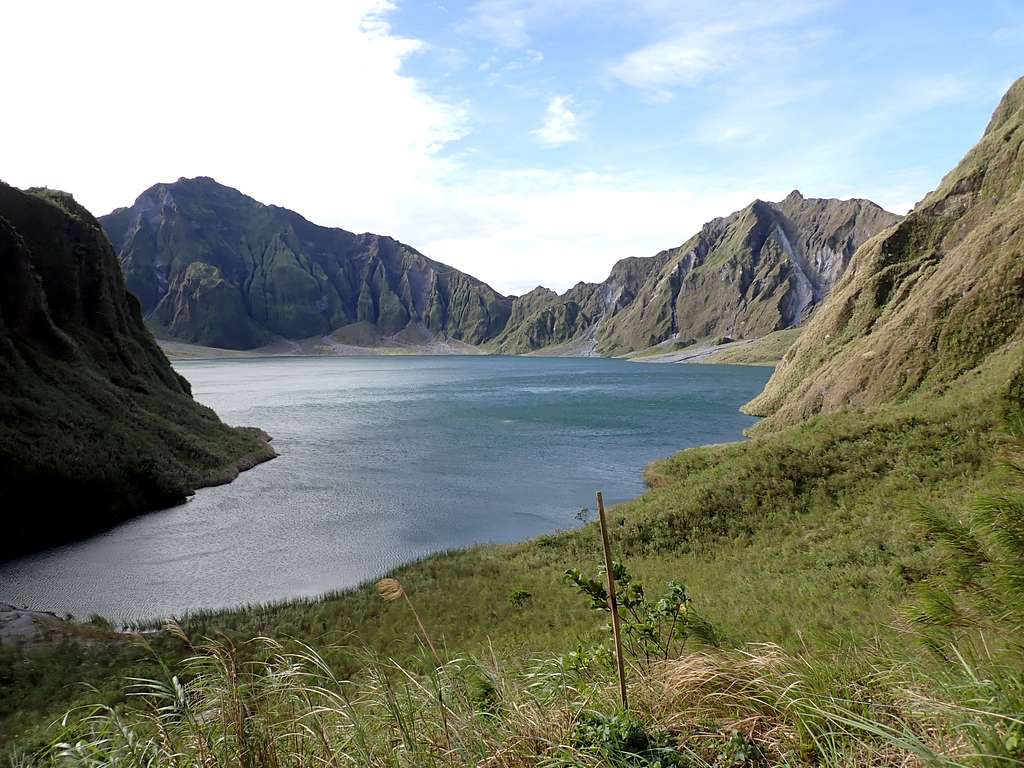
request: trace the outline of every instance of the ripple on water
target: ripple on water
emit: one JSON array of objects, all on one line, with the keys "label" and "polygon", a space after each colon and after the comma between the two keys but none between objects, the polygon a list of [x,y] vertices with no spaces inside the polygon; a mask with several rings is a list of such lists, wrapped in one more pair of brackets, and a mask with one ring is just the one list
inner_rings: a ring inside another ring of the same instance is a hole
[{"label": "ripple on water", "polygon": [[593,492],[600,487],[612,502],[642,493],[642,469],[651,461],[685,447],[738,439],[753,420],[736,410],[762,388],[771,370],[756,367],[647,365],[617,360],[485,357],[397,358],[276,358],[181,362],[175,366],[192,384],[196,398],[215,409],[230,424],[258,424],[274,436],[279,458],[243,474],[230,485],[200,490],[187,504],[137,518],[95,538],[0,565],[0,599],[52,611],[140,618],[305,595],[355,585],[401,563],[431,552],[479,543],[516,541],[574,526],[579,508],[593,506]]}]

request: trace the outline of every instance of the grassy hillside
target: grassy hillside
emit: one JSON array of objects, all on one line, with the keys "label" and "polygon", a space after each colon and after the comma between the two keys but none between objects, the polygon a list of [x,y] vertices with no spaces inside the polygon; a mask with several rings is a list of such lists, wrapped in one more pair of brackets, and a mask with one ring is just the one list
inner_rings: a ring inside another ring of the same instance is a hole
[{"label": "grassy hillside", "polygon": [[803,328],[792,328],[775,332],[755,340],[741,347],[719,350],[704,358],[698,359],[698,363],[710,364],[776,365],[782,360],[786,353],[801,335]]}]

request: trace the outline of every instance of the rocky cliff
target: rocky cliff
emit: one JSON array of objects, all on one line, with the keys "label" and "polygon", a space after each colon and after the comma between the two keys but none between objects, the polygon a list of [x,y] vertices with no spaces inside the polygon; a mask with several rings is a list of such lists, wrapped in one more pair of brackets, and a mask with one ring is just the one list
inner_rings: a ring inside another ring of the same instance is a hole
[{"label": "rocky cliff", "polygon": [[117,257],[98,222],[67,194],[45,190],[22,191],[0,183],[0,500],[5,534],[0,537],[0,559],[93,533],[140,512],[177,503],[200,485],[228,481],[241,469],[274,455],[260,431],[226,427],[211,410],[193,402],[188,383],[174,372],[143,323],[138,301],[126,291]]},{"label": "rocky cliff", "polygon": [[711,222],[682,246],[649,257],[621,259],[602,283],[579,283],[561,296],[541,286],[520,297],[504,297],[476,278],[434,261],[392,238],[316,226],[290,210],[263,204],[205,177],[152,186],[130,206],[100,218],[119,254],[128,287],[140,300],[144,315],[159,335],[218,348],[251,349],[279,339],[324,338],[365,347],[405,338],[457,340],[507,354],[554,350],[574,354],[624,354],[672,339],[753,338],[802,323],[834,286],[859,244],[899,219],[867,201],[805,199],[796,191],[779,204],[756,201],[743,210]]},{"label": "rocky cliff", "polygon": [[[939,392],[956,379],[975,373],[999,352],[1019,355],[1024,333],[1024,81],[1014,83],[995,112],[982,139],[932,193],[925,197],[903,221],[867,242],[856,254],[851,268],[776,371],[763,393],[746,407],[752,413],[769,416],[761,429],[771,429],[826,410],[896,401],[921,391]],[[1024,394],[1023,376],[1013,385]]]},{"label": "rocky cliff", "polygon": [[133,205],[100,218],[118,252],[129,290],[141,299],[143,313],[159,332],[187,342],[236,349],[259,347],[277,337],[297,339],[328,335],[344,329],[365,344],[412,329],[477,345],[494,338],[505,328],[513,302],[473,277],[432,260],[392,238],[321,227],[284,208],[264,205],[207,177],[156,185],[144,192]]}]

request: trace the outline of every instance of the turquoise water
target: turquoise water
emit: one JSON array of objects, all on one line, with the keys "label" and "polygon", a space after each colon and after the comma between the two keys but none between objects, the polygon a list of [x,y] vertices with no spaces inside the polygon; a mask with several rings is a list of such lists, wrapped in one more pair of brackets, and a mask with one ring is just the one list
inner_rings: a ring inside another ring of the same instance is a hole
[{"label": "turquoise water", "polygon": [[200,490],[187,504],[135,519],[95,538],[0,565],[0,600],[61,612],[141,618],[319,593],[372,579],[395,565],[432,552],[484,542],[512,542],[577,525],[576,512],[592,505],[597,488],[613,503],[642,493],[642,469],[652,460],[690,446],[734,440],[754,421],[736,409],[763,388],[771,370],[757,367],[638,364],[618,360],[492,357],[381,357],[375,358],[276,358],[181,362],[175,366],[192,384],[195,398],[215,409],[229,423],[259,425],[272,434],[280,457],[244,474],[227,486]]}]

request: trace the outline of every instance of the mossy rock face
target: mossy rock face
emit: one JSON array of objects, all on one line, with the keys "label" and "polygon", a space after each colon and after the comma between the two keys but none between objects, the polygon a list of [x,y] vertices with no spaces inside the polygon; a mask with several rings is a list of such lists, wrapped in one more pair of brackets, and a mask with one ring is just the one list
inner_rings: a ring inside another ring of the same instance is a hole
[{"label": "mossy rock face", "polygon": [[758,427],[763,430],[788,424],[814,414],[853,405],[872,405],[902,399],[924,389],[941,390],[959,377],[984,364],[996,351],[1024,343],[1024,78],[1013,85],[997,109],[983,138],[925,199],[901,223],[867,242],[855,255],[849,276],[817,314],[760,395],[747,406],[749,412],[770,417]]},{"label": "mossy rock face", "polygon": [[[126,290],[117,258],[99,223],[67,194],[45,190],[21,191],[0,183],[0,507],[3,511],[4,536],[0,538],[0,559],[94,533],[141,512],[178,503],[199,486],[230,480],[240,470],[274,455],[260,431],[229,427],[192,399],[188,383],[175,373],[143,322],[138,300]],[[226,282],[216,266],[195,264],[181,277],[199,292],[219,294]]]},{"label": "mossy rock face", "polygon": [[[382,338],[395,335],[411,324],[478,345],[492,339],[505,327],[513,302],[476,279],[435,261],[390,238],[316,226],[292,211],[263,204],[205,177],[156,185],[145,192],[130,206],[100,218],[117,249],[129,287],[138,294],[145,317],[171,337],[189,342],[236,349],[256,348],[278,337],[297,339],[328,335],[354,322],[376,325]],[[192,268],[197,264],[203,268],[201,280]]]}]

